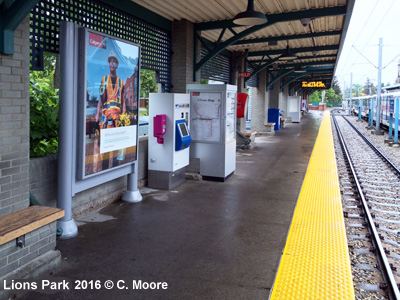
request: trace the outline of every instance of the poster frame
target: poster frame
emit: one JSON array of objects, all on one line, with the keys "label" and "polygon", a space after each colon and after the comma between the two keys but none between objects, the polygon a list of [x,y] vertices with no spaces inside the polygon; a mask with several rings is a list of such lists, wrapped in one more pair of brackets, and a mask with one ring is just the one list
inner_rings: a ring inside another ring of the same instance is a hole
[{"label": "poster frame", "polygon": [[[131,166],[138,162],[139,150],[138,152],[139,142],[139,107],[140,83],[141,55],[141,47],[139,44],[126,40],[88,28],[80,27],[78,29],[78,68],[77,107],[77,164],[76,175],[78,180],[83,180],[98,176]],[[138,47],[138,68],[137,89],[138,93],[137,98],[138,104],[137,112],[138,114],[136,128],[136,159],[114,167],[91,174],[87,175],[85,173],[86,145],[85,141],[86,139],[86,90],[87,68],[87,63],[86,59],[88,39],[89,33],[93,33],[125,43]]]}]

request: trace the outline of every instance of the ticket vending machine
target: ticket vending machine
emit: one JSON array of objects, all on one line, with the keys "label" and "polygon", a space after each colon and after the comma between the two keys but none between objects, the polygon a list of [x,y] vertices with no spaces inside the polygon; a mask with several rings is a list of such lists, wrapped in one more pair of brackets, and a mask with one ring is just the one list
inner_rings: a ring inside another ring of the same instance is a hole
[{"label": "ticket vending machine", "polygon": [[187,91],[190,95],[191,115],[191,126],[192,142],[190,154],[192,159],[199,159],[200,163],[200,174],[204,180],[208,180],[225,181],[229,176],[233,174],[236,168],[236,97],[237,87],[232,85],[226,85],[220,84],[216,85],[188,84]]},{"label": "ticket vending machine", "polygon": [[299,123],[301,120],[301,97],[299,96],[288,96],[287,99],[287,117],[291,119],[291,122],[295,123]]},{"label": "ticket vending machine", "polygon": [[149,117],[148,152],[148,186],[153,188],[162,189],[172,189],[184,182],[185,178],[185,170],[189,163],[189,147],[191,143],[191,137],[189,128],[190,116],[190,98],[188,94],[166,93],[150,93],[149,98]]}]

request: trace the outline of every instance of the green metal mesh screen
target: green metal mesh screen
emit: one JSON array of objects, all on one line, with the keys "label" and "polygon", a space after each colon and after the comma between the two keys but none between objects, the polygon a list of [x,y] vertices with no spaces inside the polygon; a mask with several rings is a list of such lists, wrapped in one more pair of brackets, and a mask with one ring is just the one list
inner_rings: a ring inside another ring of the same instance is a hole
[{"label": "green metal mesh screen", "polygon": [[141,45],[141,51],[142,55],[141,60],[142,67],[156,71],[160,82],[166,91],[170,90],[171,81],[170,70],[171,37],[169,32],[160,29],[122,11],[118,10],[96,0],[40,0],[36,6],[32,9],[30,21],[31,29],[30,36],[32,49],[32,65],[36,66],[40,64],[43,51],[58,53],[59,49],[59,27],[60,21],[71,21],[85,27],[123,39],[136,43]]},{"label": "green metal mesh screen", "polygon": [[[258,87],[258,76],[257,74],[249,78],[248,79],[246,82],[246,86],[249,87]],[[247,66],[247,72],[248,72],[252,73],[254,70],[255,69],[249,66]]]},{"label": "green metal mesh screen", "polygon": [[[225,82],[226,83],[230,83],[231,71],[231,62],[230,58],[222,54],[218,54],[218,55],[210,60],[202,66],[201,71],[201,79],[208,79]],[[202,48],[201,51],[201,57],[203,57],[208,53],[206,49]]]}]

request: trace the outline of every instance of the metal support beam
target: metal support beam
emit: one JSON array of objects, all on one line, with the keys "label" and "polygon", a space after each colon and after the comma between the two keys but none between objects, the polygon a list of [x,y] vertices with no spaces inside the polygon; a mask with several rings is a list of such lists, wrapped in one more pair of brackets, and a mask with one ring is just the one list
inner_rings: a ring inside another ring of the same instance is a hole
[{"label": "metal support beam", "polygon": [[252,77],[256,75],[260,72],[264,70],[273,64],[277,61],[278,61],[279,57],[278,57],[271,59],[267,61],[263,64],[259,64],[252,72],[250,77],[245,79],[245,81],[246,81]]},{"label": "metal support beam", "polygon": [[277,65],[284,68],[300,68],[304,66],[315,66],[330,65],[334,66],[336,62],[336,60],[328,60],[330,61],[312,62],[299,63],[289,64],[283,64]]},{"label": "metal support beam", "polygon": [[316,37],[329,36],[335,35],[339,35],[343,32],[341,30],[338,30],[334,31],[327,31],[311,33],[289,35],[275,36],[263,38],[246,39],[237,41],[232,45],[243,45],[261,43],[265,43],[278,41],[287,40],[300,39]]},{"label": "metal support beam", "polygon": [[272,77],[270,81],[267,82],[266,88],[268,89],[276,82],[282,78],[286,76],[295,71],[294,69],[290,69],[285,72],[278,73],[276,76]]},{"label": "metal support beam", "polygon": [[14,50],[14,31],[23,20],[29,13],[33,7],[37,4],[38,0],[15,0],[13,1],[9,1],[6,6],[4,2],[0,7],[0,53],[9,55],[13,54]]},{"label": "metal support beam", "polygon": [[[308,47],[292,48],[290,49],[291,53],[309,52],[320,51],[332,50],[336,50],[340,47],[339,46],[338,44],[332,44],[334,45],[329,45],[313,47]],[[253,57],[267,55],[276,55],[283,54],[288,50],[285,48],[283,49],[270,50],[262,51],[257,51],[249,52],[249,57]]]},{"label": "metal support beam", "polygon": [[[332,58],[336,59],[336,54],[327,54],[323,55],[309,56],[301,56],[297,58],[297,60],[310,59],[328,58]],[[263,60],[263,59],[261,60],[250,60],[250,62],[255,63],[262,62]]]},{"label": "metal support beam", "polygon": [[[333,74],[334,66],[320,66],[319,68],[317,67],[311,67],[305,70],[310,74],[315,73],[320,73]],[[295,68],[281,68],[283,69],[277,70],[283,72],[294,69]]]},{"label": "metal support beam", "polygon": [[308,74],[306,73],[302,73],[298,74],[294,77],[293,78],[289,78],[289,80],[283,84],[282,88],[284,88],[284,87],[289,85],[291,83],[301,78],[308,76]]},{"label": "metal support beam", "polygon": [[171,31],[172,27],[172,22],[166,18],[160,15],[155,13],[148,9],[138,4],[134,3],[134,1],[128,0],[117,0],[119,1],[111,0],[99,0],[108,5],[118,9],[129,14],[145,21],[146,22],[156,26],[162,29],[167,31]]},{"label": "metal support beam", "polygon": [[[272,25],[279,22],[284,22],[296,20],[299,20],[303,18],[312,18],[329,16],[342,15],[346,14],[346,6],[340,6],[336,7],[311,9],[281,14],[276,14],[268,15],[268,22],[265,24],[263,24],[252,26],[238,33],[232,37],[216,45],[212,51],[211,51],[205,56],[196,64],[194,69],[197,70],[201,68],[207,61],[211,59],[217,55],[226,48],[231,45],[245,37],[261,29],[263,29]],[[219,26],[212,28],[208,28],[208,25],[204,26],[205,23],[196,24],[194,30],[197,31],[221,28],[226,28],[230,29],[234,26],[232,20],[226,20],[224,21],[216,21],[219,22],[227,22],[225,26]]]},{"label": "metal support beam", "polygon": [[[284,13],[272,14],[265,14],[268,20],[267,25],[278,22],[284,22],[288,21],[299,20],[303,18],[315,18],[329,16],[346,15],[346,6],[335,6],[337,7],[322,8],[303,10]],[[196,30],[211,30],[223,28],[235,27],[240,26],[233,23],[233,18],[228,20],[224,20],[205,22],[196,24]]]}]

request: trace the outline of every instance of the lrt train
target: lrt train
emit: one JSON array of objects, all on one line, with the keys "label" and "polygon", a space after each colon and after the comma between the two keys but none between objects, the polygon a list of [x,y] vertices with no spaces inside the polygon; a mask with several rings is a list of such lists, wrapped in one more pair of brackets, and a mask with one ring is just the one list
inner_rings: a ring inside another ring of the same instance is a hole
[{"label": "lrt train", "polygon": [[[376,119],[377,101],[377,95],[372,95],[368,96],[356,97],[352,98],[351,108],[352,114],[358,115],[359,107],[361,108],[361,112],[362,118],[368,120],[369,113],[372,111],[373,119],[375,124]],[[400,105],[400,92],[394,92],[392,93],[381,93],[381,113],[380,117],[381,123],[384,127],[388,127],[389,123],[390,115],[392,114],[393,126],[394,124],[396,107],[394,106],[397,101]],[[400,112],[400,106],[398,110]]]}]

